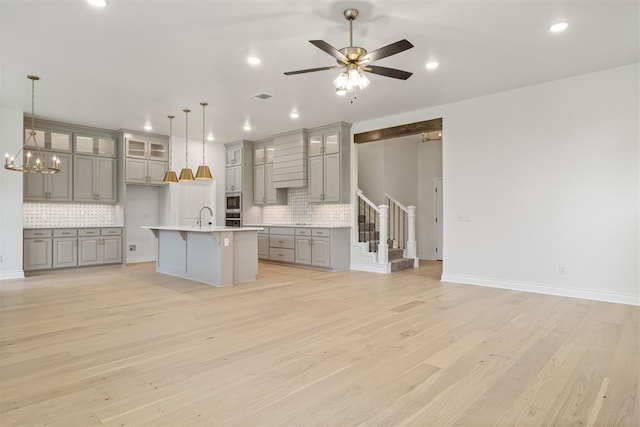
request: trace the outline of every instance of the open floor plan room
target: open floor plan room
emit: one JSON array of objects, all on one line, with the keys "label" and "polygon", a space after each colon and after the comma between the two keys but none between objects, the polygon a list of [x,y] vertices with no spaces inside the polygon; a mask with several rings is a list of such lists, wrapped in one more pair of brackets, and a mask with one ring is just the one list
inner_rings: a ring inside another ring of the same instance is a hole
[{"label": "open floor plan room", "polygon": [[3,283],[0,302],[1,349],[0,423],[4,426],[23,425],[335,425],[633,425],[640,419],[639,374],[638,367],[640,307],[440,282],[441,262],[422,262],[420,267],[388,275],[351,271],[331,273],[260,262],[257,281],[220,289],[154,272],[154,264],[92,267],[59,271]]}]

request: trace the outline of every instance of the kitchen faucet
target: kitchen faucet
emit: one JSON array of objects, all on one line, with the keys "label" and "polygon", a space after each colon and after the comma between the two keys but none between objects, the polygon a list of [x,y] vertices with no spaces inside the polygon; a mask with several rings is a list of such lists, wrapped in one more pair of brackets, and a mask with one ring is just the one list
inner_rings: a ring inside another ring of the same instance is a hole
[{"label": "kitchen faucet", "polygon": [[198,223],[199,228],[202,228],[202,211],[206,209],[209,211],[211,217],[212,215],[213,217],[213,213],[211,208],[207,206],[203,206],[200,210],[199,212]]}]

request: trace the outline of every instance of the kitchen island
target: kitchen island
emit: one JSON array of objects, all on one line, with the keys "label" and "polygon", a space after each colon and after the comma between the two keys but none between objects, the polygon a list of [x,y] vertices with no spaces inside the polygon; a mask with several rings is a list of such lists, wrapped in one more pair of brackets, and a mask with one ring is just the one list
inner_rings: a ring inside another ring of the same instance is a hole
[{"label": "kitchen island", "polygon": [[156,271],[165,274],[184,278],[215,286],[226,286],[255,280],[258,269],[258,253],[257,232],[263,229],[259,227],[228,227],[208,226],[204,227],[178,226],[146,226],[142,228],[151,230],[158,240],[157,250]]}]

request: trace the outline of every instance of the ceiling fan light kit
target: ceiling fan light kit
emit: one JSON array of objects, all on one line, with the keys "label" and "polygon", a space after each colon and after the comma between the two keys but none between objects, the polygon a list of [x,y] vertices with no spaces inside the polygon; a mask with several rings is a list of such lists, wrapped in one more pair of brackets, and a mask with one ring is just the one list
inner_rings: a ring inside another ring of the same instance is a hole
[{"label": "ceiling fan light kit", "polygon": [[285,72],[286,76],[333,69],[344,69],[333,82],[337,95],[342,96],[351,93],[355,94],[356,89],[362,90],[369,86],[370,81],[363,72],[404,80],[406,80],[413,74],[406,71],[385,67],[369,65],[371,62],[391,56],[409,49],[414,46],[405,39],[391,44],[370,52],[364,48],[353,45],[353,22],[357,17],[359,13],[357,9],[350,8],[343,11],[344,18],[349,21],[350,45],[339,50],[322,40],[310,40],[309,42],[337,60],[338,66],[324,67]]}]

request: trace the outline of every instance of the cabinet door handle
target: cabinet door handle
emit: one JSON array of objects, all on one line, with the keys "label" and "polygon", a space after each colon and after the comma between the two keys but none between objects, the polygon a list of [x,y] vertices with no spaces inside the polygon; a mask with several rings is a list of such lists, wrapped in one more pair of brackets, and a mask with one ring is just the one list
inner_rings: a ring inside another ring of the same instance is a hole
[{"label": "cabinet door handle", "polygon": [[39,236],[43,235],[43,233],[34,233],[34,235]]},{"label": "cabinet door handle", "polygon": [[43,240],[37,239],[39,240],[34,240],[34,242],[37,242],[40,243],[45,241]]}]

